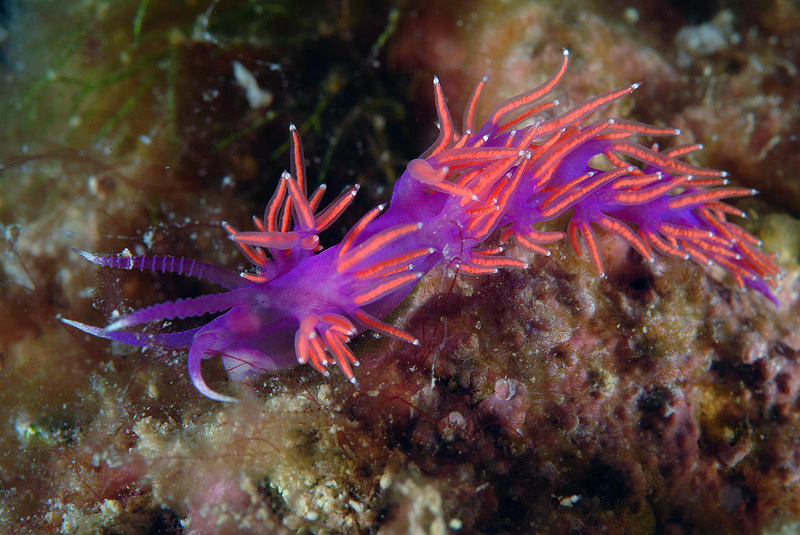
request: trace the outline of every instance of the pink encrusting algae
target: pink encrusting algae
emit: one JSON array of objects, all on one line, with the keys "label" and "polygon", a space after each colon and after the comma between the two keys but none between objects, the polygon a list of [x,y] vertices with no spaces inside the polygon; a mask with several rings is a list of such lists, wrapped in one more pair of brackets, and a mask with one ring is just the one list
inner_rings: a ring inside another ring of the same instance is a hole
[{"label": "pink encrusting algae", "polygon": [[[476,122],[479,97],[487,80],[479,81],[465,109],[462,134],[454,127],[439,80],[433,80],[440,131],[437,141],[418,159],[412,160],[395,185],[390,206],[382,205],[367,212],[337,245],[322,250],[318,235],[336,220],[354,199],[359,186],[349,188],[323,210],[319,208],[326,186],[320,186],[309,197],[303,150],[297,130],[292,125],[290,171],[284,172],[262,218],[254,217],[255,231],[241,232],[227,223],[222,225],[256,270],[241,276],[223,268],[177,257],[81,254],[93,263],[113,268],[162,270],[202,278],[223,286],[227,292],[153,305],[122,317],[103,329],[64,319],[86,333],[134,345],[187,349],[190,380],[201,393],[220,401],[235,401],[208,388],[201,375],[201,361],[220,354],[229,376],[235,380],[308,363],[324,375],[333,361],[354,385],[357,360],[346,344],[361,331],[370,330],[414,344],[419,342],[406,332],[381,320],[407,296],[424,274],[441,262],[465,274],[491,274],[500,269],[527,268],[527,262],[500,254],[510,239],[533,253],[549,255],[546,245],[567,237],[578,255],[583,248],[602,274],[603,264],[595,235],[597,227],[620,237],[650,262],[656,253],[723,267],[741,287],[754,288],[778,305],[772,290],[780,269],[758,248],[760,241],[726,219],[727,215],[745,215],[722,199],[755,194],[755,190],[728,186],[725,172],[695,166],[678,159],[702,147],[696,144],[660,151],[657,145],[649,148],[631,140],[632,136],[665,136],[680,133],[674,129],[615,119],[589,120],[590,116],[612,102],[634,92],[638,84],[597,96],[557,116],[545,113],[559,105],[558,100],[543,101],[566,73],[569,55],[566,51],[558,71],[541,86],[499,104],[480,128]],[[124,330],[146,322],[225,312],[201,327],[173,334],[143,334]],[[566,232],[538,230],[534,225],[556,219],[571,211]]]}]

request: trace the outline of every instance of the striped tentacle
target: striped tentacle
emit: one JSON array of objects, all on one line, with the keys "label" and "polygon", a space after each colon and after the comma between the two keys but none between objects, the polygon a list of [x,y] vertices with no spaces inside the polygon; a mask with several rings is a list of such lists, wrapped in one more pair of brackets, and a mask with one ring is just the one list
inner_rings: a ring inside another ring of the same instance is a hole
[{"label": "striped tentacle", "polygon": [[238,289],[246,284],[234,273],[224,268],[180,257],[166,256],[132,256],[127,254],[113,255],[100,255],[79,250],[73,250],[94,264],[106,267],[130,270],[130,269],[149,270],[176,273],[182,275],[200,278],[216,283],[229,290]]},{"label": "striped tentacle", "polygon": [[224,293],[207,295],[194,298],[177,300],[158,304],[136,311],[117,320],[106,327],[104,331],[115,331],[136,325],[164,319],[180,319],[223,311],[246,303],[252,294],[252,290],[246,287]]}]

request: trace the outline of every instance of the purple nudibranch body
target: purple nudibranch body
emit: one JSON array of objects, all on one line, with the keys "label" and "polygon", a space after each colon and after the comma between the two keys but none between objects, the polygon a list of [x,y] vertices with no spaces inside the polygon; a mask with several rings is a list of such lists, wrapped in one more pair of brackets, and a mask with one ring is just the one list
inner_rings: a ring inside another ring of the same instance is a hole
[{"label": "purple nudibranch body", "polygon": [[[220,355],[230,378],[241,380],[252,374],[273,372],[307,362],[326,376],[328,363],[334,362],[355,385],[352,366],[358,363],[346,343],[365,329],[418,344],[410,334],[380,321],[402,301],[426,272],[441,262],[470,274],[489,274],[501,269],[526,268],[525,262],[502,255],[503,247],[482,245],[494,234],[501,244],[511,240],[534,253],[550,254],[544,245],[567,237],[578,254],[582,243],[601,273],[602,261],[593,232],[599,227],[620,237],[649,261],[658,253],[725,268],[742,287],[750,286],[778,304],[770,289],[780,271],[753,236],[726,220],[726,214],[744,215],[721,199],[754,194],[754,190],[727,186],[726,173],[694,166],[678,159],[702,147],[692,144],[660,152],[630,140],[631,136],[674,136],[679,131],[625,120],[588,120],[597,110],[635,90],[638,84],[597,96],[561,114],[544,116],[558,101],[542,101],[563,77],[569,60],[566,50],[562,64],[549,80],[537,88],[499,104],[479,129],[476,124],[477,104],[486,79],[478,83],[464,112],[463,134],[456,131],[438,79],[433,79],[441,134],[424,155],[410,162],[395,186],[390,204],[371,209],[337,245],[321,251],[318,234],[333,223],[352,201],[359,187],[349,188],[323,210],[318,210],[325,186],[307,196],[304,158],[298,132],[291,126],[291,171],[285,172],[262,218],[253,218],[257,230],[243,233],[223,222],[230,237],[255,267],[257,272],[238,275],[223,268],[174,257],[80,254],[97,265],[126,269],[155,269],[208,279],[224,287],[227,292],[154,305],[122,317],[104,328],[63,320],[89,334],[134,345],[188,349],[188,369],[193,384],[202,394],[224,402],[236,399],[211,391],[201,376],[201,360]],[[148,322],[213,313],[225,312],[203,326],[175,334],[146,335],[124,330]],[[566,233],[537,230],[533,225],[554,219],[572,210]]]}]

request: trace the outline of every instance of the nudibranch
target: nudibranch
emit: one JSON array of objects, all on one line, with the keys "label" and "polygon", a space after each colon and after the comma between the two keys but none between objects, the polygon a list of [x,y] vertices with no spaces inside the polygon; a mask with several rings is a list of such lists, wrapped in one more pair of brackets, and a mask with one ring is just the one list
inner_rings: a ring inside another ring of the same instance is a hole
[{"label": "nudibranch", "polygon": [[[201,361],[219,355],[232,380],[308,363],[325,376],[332,362],[356,385],[352,367],[358,363],[347,342],[367,329],[414,344],[420,343],[412,335],[383,321],[430,269],[442,262],[467,274],[491,274],[500,269],[527,268],[527,262],[503,255],[503,244],[513,239],[521,248],[548,256],[546,245],[567,238],[578,255],[583,246],[601,274],[604,268],[594,233],[599,229],[617,235],[648,261],[661,254],[724,268],[741,287],[750,286],[778,304],[770,289],[780,271],[769,256],[759,250],[760,241],[725,218],[744,213],[721,200],[757,193],[751,189],[729,186],[725,172],[695,166],[680,159],[702,147],[695,143],[660,151],[657,145],[649,148],[631,139],[635,136],[670,136],[679,131],[620,119],[589,120],[595,112],[636,90],[637,84],[596,96],[560,114],[551,112],[560,102],[545,99],[566,73],[569,55],[566,51],[557,72],[539,87],[499,104],[480,127],[476,122],[478,101],[487,79],[481,80],[473,91],[463,116],[463,134],[455,130],[439,80],[434,78],[435,101],[441,133],[425,154],[411,161],[395,185],[390,202],[367,211],[338,244],[323,250],[318,238],[352,202],[359,186],[349,187],[323,210],[319,208],[326,187],[322,185],[309,195],[304,156],[298,131],[291,125],[290,170],[284,172],[262,218],[254,217],[255,230],[243,232],[224,222],[223,227],[255,269],[239,275],[221,267],[169,256],[102,255],[80,252],[91,263],[111,268],[167,271],[208,280],[225,288],[225,292],[158,304],[125,315],[102,329],[66,319],[68,324],[95,336],[138,346],[159,346],[188,350],[189,378],[200,393],[219,401],[235,401],[208,388],[201,374]],[[128,329],[145,323],[222,312],[203,326],[171,334],[142,334]],[[566,232],[538,230],[536,225],[559,217],[571,211]]]}]

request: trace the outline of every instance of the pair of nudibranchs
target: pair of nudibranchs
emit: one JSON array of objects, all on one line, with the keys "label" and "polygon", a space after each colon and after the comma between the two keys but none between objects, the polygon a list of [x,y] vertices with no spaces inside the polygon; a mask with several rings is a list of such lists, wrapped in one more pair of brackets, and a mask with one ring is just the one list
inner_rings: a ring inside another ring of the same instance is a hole
[{"label": "pair of nudibranchs", "polygon": [[[226,231],[255,269],[240,275],[220,267],[176,257],[80,254],[98,266],[168,271],[210,280],[226,289],[221,293],[161,303],[130,313],[102,329],[69,320],[63,321],[89,334],[134,345],[187,349],[190,380],[202,394],[223,402],[236,400],[209,389],[201,374],[201,361],[219,355],[230,377],[237,380],[307,363],[324,375],[333,361],[353,384],[357,383],[351,367],[358,362],[346,343],[365,329],[418,345],[411,334],[382,321],[430,269],[442,262],[466,274],[489,274],[501,269],[527,268],[527,262],[501,255],[503,244],[511,240],[531,252],[549,255],[545,245],[567,237],[578,255],[582,244],[601,273],[603,268],[594,233],[598,228],[619,236],[649,261],[658,253],[724,268],[741,285],[756,289],[778,304],[768,286],[773,285],[780,269],[758,248],[759,240],[725,219],[728,214],[743,216],[741,211],[720,201],[725,198],[755,194],[751,189],[727,186],[726,173],[692,165],[679,159],[701,147],[695,143],[662,151],[636,143],[630,137],[676,135],[678,130],[616,119],[589,119],[596,111],[637,89],[638,84],[596,96],[560,114],[548,113],[559,101],[543,101],[564,76],[570,58],[566,50],[557,72],[541,86],[499,104],[480,127],[476,123],[478,101],[487,79],[478,82],[465,109],[462,134],[455,129],[438,79],[433,80],[440,131],[437,141],[419,158],[412,161],[396,183],[390,204],[374,207],[353,226],[339,244],[322,250],[318,236],[351,204],[359,186],[350,187],[324,209],[319,208],[325,185],[308,195],[305,162],[298,132],[292,125],[290,171],[284,173],[262,219],[254,217],[255,231],[242,232],[223,222]],[[125,330],[140,324],[225,311],[203,326],[171,334],[144,334]],[[558,217],[572,211],[566,232],[538,230],[535,225]]]}]

